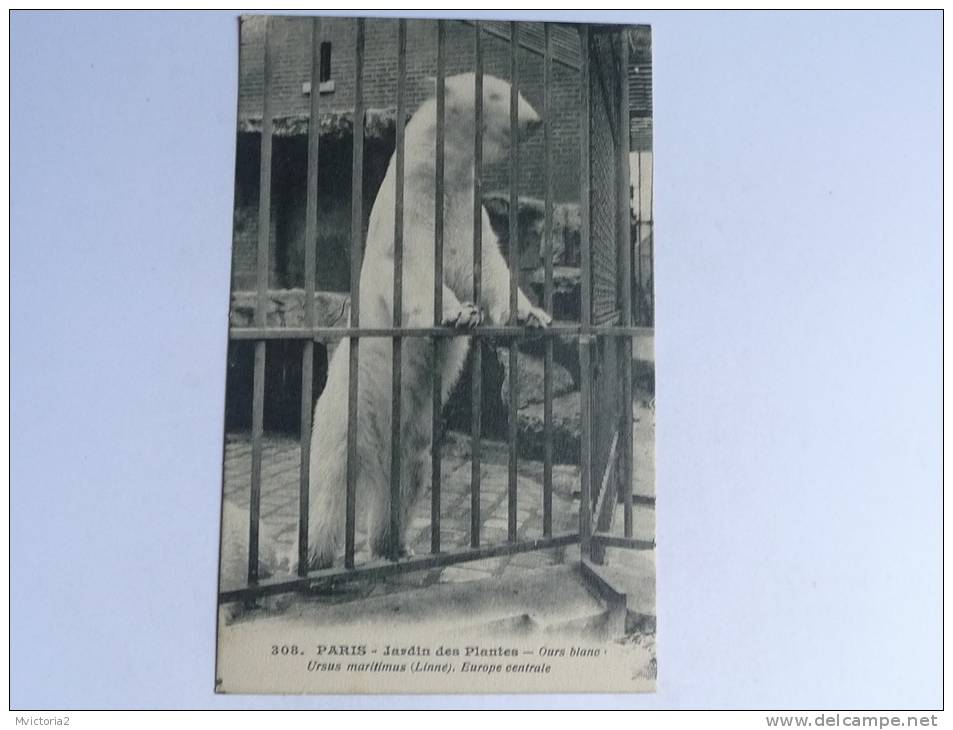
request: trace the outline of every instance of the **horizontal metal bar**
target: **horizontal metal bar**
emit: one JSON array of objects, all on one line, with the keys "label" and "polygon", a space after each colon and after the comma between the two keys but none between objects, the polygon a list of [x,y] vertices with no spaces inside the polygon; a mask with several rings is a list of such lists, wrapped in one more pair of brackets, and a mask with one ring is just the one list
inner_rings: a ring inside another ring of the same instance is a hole
[{"label": "horizontal metal bar", "polygon": [[569,534],[551,538],[530,540],[428,555],[394,562],[379,562],[351,569],[335,568],[315,571],[304,577],[295,579],[264,581],[255,586],[219,592],[218,599],[220,604],[262,596],[278,594],[308,588],[328,587],[358,579],[374,579],[396,574],[447,566],[459,563],[569,545],[579,542],[578,534]]},{"label": "horizontal metal bar", "polygon": [[655,550],[656,544],[654,541],[595,533],[590,539],[603,547],[615,547],[640,550]]},{"label": "horizontal metal bar", "polygon": [[317,327],[313,328],[277,327],[233,327],[228,331],[231,340],[306,339],[362,338],[371,337],[515,337],[530,339],[554,337],[586,337],[615,336],[641,338],[654,336],[654,327],[637,327],[568,325],[534,329],[515,326],[491,327],[478,327],[471,329],[464,329],[445,327],[423,327],[419,328],[387,327],[364,328],[360,327]]}]

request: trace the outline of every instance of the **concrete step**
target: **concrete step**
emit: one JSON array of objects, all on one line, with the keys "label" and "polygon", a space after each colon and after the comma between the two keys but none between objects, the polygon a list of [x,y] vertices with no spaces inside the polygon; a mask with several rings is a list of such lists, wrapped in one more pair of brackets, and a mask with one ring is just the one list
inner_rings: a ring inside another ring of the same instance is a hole
[{"label": "concrete step", "polygon": [[609,587],[612,592],[624,599],[627,621],[647,622],[654,624],[656,612],[655,603],[655,551],[634,550],[610,547],[605,550],[604,564],[586,563],[586,571],[594,575],[597,582]]},{"label": "concrete step", "polygon": [[[566,556],[570,563],[521,571],[460,583],[433,583],[387,595],[368,595],[373,586],[354,582],[347,593],[284,596],[282,605],[228,616],[229,606],[223,606],[219,631],[219,667],[233,666],[236,657],[245,662],[241,683],[257,678],[272,691],[353,691],[362,684],[360,678],[325,673],[305,682],[305,673],[290,670],[282,676],[278,671],[299,666],[293,663],[265,663],[277,643],[303,647],[334,645],[346,656],[354,646],[371,660],[409,652],[422,656],[445,653],[470,656],[470,650],[496,652],[487,656],[539,657],[544,650],[568,647],[599,651],[587,656],[613,656],[607,667],[581,664],[561,673],[559,685],[577,691],[652,689],[657,675],[654,610],[649,604],[650,596],[643,596],[645,608],[653,611],[652,618],[626,612],[627,597],[639,591],[637,586],[606,587],[601,566],[596,578],[575,547],[575,554]],[[374,691],[431,692],[446,686],[455,692],[500,691],[552,691],[554,684],[525,684],[500,674],[500,683],[469,682],[435,685],[431,676],[411,674],[388,683],[385,675],[370,677]]]},{"label": "concrete step", "polygon": [[344,600],[338,593],[329,604],[330,597],[321,595],[297,596],[283,605],[278,616],[264,616],[256,612],[245,617],[235,616],[236,623],[254,617],[255,625],[264,629],[270,621],[284,628],[321,626],[328,628],[356,629],[386,626],[390,629],[406,628],[418,630],[426,626],[427,631],[447,635],[511,634],[516,636],[550,632],[602,640],[618,635],[620,626],[611,624],[606,602],[581,573],[578,563],[521,571],[517,574],[458,583],[438,583],[379,596],[367,596],[363,591],[355,591],[353,600]]}]

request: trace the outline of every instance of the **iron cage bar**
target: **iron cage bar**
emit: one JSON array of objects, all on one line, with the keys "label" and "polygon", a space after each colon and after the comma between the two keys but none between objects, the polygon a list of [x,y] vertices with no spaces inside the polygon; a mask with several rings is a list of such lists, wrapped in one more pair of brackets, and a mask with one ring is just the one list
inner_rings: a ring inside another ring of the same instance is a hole
[{"label": "iron cage bar", "polygon": [[[255,327],[232,327],[228,333],[231,341],[252,340],[255,344],[252,420],[252,459],[249,528],[248,587],[219,592],[220,603],[362,577],[373,577],[576,543],[643,549],[655,547],[653,542],[632,539],[632,484],[625,485],[625,538],[592,533],[592,414],[591,347],[597,337],[653,337],[654,328],[632,326],[631,280],[632,270],[628,215],[620,223],[623,306],[612,324],[592,326],[590,210],[590,27],[580,25],[582,126],[581,205],[582,313],[580,325],[557,325],[544,330],[530,330],[516,325],[519,248],[517,219],[519,168],[518,130],[519,60],[518,24],[510,23],[511,108],[510,205],[509,216],[510,322],[500,327],[479,327],[462,336],[457,328],[441,327],[443,222],[445,21],[437,21],[437,132],[435,178],[435,228],[434,327],[406,328],[402,324],[403,190],[406,63],[406,20],[398,20],[398,57],[395,218],[394,327],[362,328],[360,324],[360,277],[363,254],[363,187],[364,131],[363,67],[365,19],[356,19],[354,125],[352,156],[351,311],[349,327],[317,327],[315,305],[319,139],[319,94],[312,94],[309,122],[305,249],[305,328],[283,328],[267,326],[273,118],[271,107],[274,57],[271,43],[272,17],[265,23]],[[401,342],[404,337],[432,337],[435,353],[440,337],[472,336],[477,343],[473,360],[472,412],[471,517],[470,549],[440,552],[440,477],[439,418],[442,402],[439,375],[433,380],[432,555],[408,560],[397,560],[398,516],[400,481],[400,409]],[[299,484],[298,579],[259,581],[259,539],[266,343],[270,340],[302,340],[301,469]],[[309,571],[307,561],[310,437],[318,425],[311,422],[314,341],[348,338],[349,362],[345,555],[344,568]],[[391,337],[393,344],[393,386],[391,486],[392,563],[354,566],[359,340],[365,337]],[[483,337],[510,338],[510,415],[507,543],[480,548],[481,361],[478,342]],[[578,534],[552,537],[552,390],[553,336],[577,337],[580,349],[582,438],[581,493]],[[516,342],[534,338],[544,338],[544,441],[543,539],[518,541],[516,528],[517,470],[515,408],[518,399]],[[543,249],[545,257],[544,308],[552,310],[552,180],[550,127],[552,64],[551,27],[544,23],[543,74],[544,179],[545,187]],[[474,300],[479,301],[482,283],[482,137],[474,134],[473,262]],[[627,119],[628,88],[624,77],[628,47],[622,43],[619,118],[612,121],[620,133],[619,169],[620,219],[628,212],[628,136],[620,137]],[[473,22],[476,66],[475,103],[476,130],[481,130],[483,72],[482,23]],[[311,89],[316,89],[322,72],[320,54],[321,19],[312,19]],[[623,473],[631,482],[631,406],[621,424]],[[624,394],[631,401],[631,342],[623,348]],[[640,204],[637,225],[642,224]]]},{"label": "iron cage bar", "polygon": [[[471,371],[471,459],[470,546],[476,548],[480,547],[482,452],[482,342],[478,339],[474,341]],[[473,301],[480,302],[482,295],[482,245],[483,241],[482,168],[483,151],[482,146],[482,134],[474,134],[473,218]],[[474,91],[474,128],[478,130],[483,126],[483,31],[481,21],[474,21],[474,62],[475,68]]]},{"label": "iron cage bar", "polygon": [[[406,80],[406,20],[401,18],[398,22],[397,66],[397,111],[395,143],[395,206],[394,241],[393,323],[396,330],[402,327],[403,275],[404,176],[405,168]],[[399,551],[399,538],[400,522],[399,515],[402,457],[401,449],[402,397],[402,336],[396,333],[392,340],[392,391],[390,501],[390,523],[391,543],[389,547],[393,559],[397,558]]]}]

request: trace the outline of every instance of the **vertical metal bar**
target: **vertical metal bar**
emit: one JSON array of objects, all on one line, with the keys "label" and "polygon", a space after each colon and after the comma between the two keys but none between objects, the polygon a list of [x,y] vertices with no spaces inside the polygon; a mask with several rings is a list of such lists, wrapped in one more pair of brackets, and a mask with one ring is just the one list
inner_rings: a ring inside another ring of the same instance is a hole
[{"label": "vertical metal bar", "polygon": [[266,341],[260,340],[255,342],[253,388],[252,446],[251,485],[249,516],[249,532],[248,585],[256,585],[259,575],[259,534],[262,456],[264,380]]},{"label": "vertical metal bar", "polygon": [[302,355],[302,377],[300,427],[300,472],[299,495],[298,552],[298,575],[303,576],[308,573],[309,492],[310,486],[310,443],[312,435],[313,363],[314,341],[305,339]]},{"label": "vertical metal bar", "polygon": [[[445,21],[437,20],[437,31],[436,107],[434,245],[434,327],[440,327],[443,317],[443,277],[445,122]],[[438,364],[441,345],[437,337],[432,339],[433,351],[432,436],[431,513],[431,553],[440,552],[441,459],[440,444],[441,435],[442,387],[441,369]]]},{"label": "vertical metal bar", "polygon": [[[397,91],[395,173],[394,271],[393,294],[393,325],[396,329],[402,326],[402,305],[404,190],[406,101],[405,97],[406,77],[406,20],[400,19],[398,23],[397,68]],[[395,560],[399,557],[400,539],[401,445],[402,416],[401,412],[402,338],[396,335],[392,340],[392,386],[390,516],[390,557]]]},{"label": "vertical metal bar", "polygon": [[591,202],[590,177],[590,27],[585,25],[580,27],[581,53],[580,86],[581,90],[580,109],[581,162],[580,184],[581,242],[580,248],[581,266],[581,315],[582,335],[580,339],[581,403],[581,476],[579,528],[582,553],[585,558],[589,556],[592,529],[591,512],[591,484],[592,480],[591,365],[590,361],[592,340],[591,321],[591,229],[590,220]]},{"label": "vertical metal bar", "polygon": [[[264,38],[262,125],[260,149],[257,270],[257,293],[255,315],[256,326],[265,327],[267,320],[266,316],[268,300],[271,185],[272,149],[271,85],[272,61],[269,39],[273,19],[266,18]],[[256,585],[259,577],[259,532],[261,487],[263,419],[266,343],[263,339],[255,342],[253,383],[252,430],[252,458],[249,515],[248,568],[248,585]]]},{"label": "vertical metal bar", "polygon": [[[545,198],[544,205],[544,309],[551,314],[553,310],[553,208],[552,147],[550,118],[552,111],[552,49],[551,24],[544,23],[543,107],[544,163]],[[545,341],[544,364],[544,454],[543,477],[543,537],[552,537],[552,479],[553,433],[552,423],[553,409],[553,381],[552,376],[554,352],[553,337],[547,337]]]},{"label": "vertical metal bar", "polygon": [[[482,27],[480,21],[474,21],[475,55],[474,146],[473,207],[473,301],[479,305],[482,298],[482,138],[483,112],[483,62]],[[471,380],[471,510],[470,545],[475,548],[480,546],[480,505],[482,438],[482,338],[474,341]]]},{"label": "vertical metal bar", "polygon": [[648,221],[649,241],[648,239],[649,262],[648,268],[649,272],[649,296],[651,325],[654,326],[654,216],[653,212],[654,194],[654,151],[652,155],[649,159],[649,192]]},{"label": "vertical metal bar", "polygon": [[639,324],[645,324],[647,313],[642,311],[643,305],[648,308],[648,297],[646,283],[643,274],[643,256],[642,239],[643,235],[642,220],[642,149],[637,152],[637,184],[636,203],[637,207],[636,218],[636,241],[637,275],[640,294],[637,304],[639,308]]},{"label": "vertical metal bar", "polygon": [[[510,324],[514,326],[518,323],[518,276],[520,268],[518,230],[519,142],[519,129],[518,106],[519,101],[518,32],[518,22],[510,22],[510,142],[509,189],[509,237],[508,245],[510,280],[509,284]],[[513,338],[509,345],[509,409],[508,413],[509,429],[508,520],[508,541],[515,541],[517,537],[517,480],[518,468],[517,447],[518,425],[518,338]]]},{"label": "vertical metal bar", "polygon": [[[619,181],[619,230],[621,239],[622,311],[622,325],[629,328],[632,324],[632,293],[630,185],[629,157],[630,151],[629,85],[627,77],[629,61],[629,49],[628,32],[624,30],[620,34],[621,43],[619,88],[619,150],[618,159]],[[634,488],[632,385],[633,338],[620,338],[622,349],[622,363],[623,393],[621,414],[622,466],[618,481],[623,493],[624,515],[624,536],[631,539],[633,532],[632,493]]]},{"label": "vertical metal bar", "polygon": [[[305,324],[309,329],[315,326],[315,310],[317,223],[317,198],[320,131],[319,98],[318,88],[321,76],[321,55],[320,51],[321,19],[315,17],[312,21],[311,48],[311,98],[309,122],[305,249],[304,254]],[[308,571],[309,493],[310,483],[310,444],[312,435],[313,363],[314,341],[309,339],[304,342],[302,357],[302,381],[300,439],[299,527],[298,534],[298,574],[303,577]]]},{"label": "vertical metal bar", "polygon": [[[363,67],[365,30],[365,20],[359,17],[356,21],[355,56],[355,87],[353,128],[352,178],[351,258],[350,265],[350,324],[354,329],[360,326],[360,276],[362,260],[363,218],[363,168],[364,134]],[[356,485],[358,464],[357,441],[359,358],[359,337],[348,337],[349,353],[348,409],[345,535],[345,567],[351,570],[354,566],[356,517]]]}]

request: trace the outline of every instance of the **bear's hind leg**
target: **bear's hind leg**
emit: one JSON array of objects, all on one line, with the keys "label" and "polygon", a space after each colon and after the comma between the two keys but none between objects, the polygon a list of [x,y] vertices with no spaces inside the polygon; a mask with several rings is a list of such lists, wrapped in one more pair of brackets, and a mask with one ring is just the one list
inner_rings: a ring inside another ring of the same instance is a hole
[{"label": "bear's hind leg", "polygon": [[366,494],[367,504],[367,538],[370,551],[372,557],[379,557],[388,556],[390,552],[390,497],[389,474],[372,475],[368,474],[368,478]]}]

